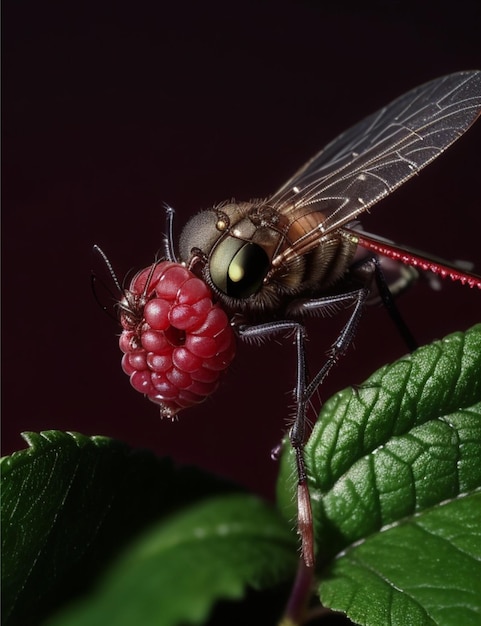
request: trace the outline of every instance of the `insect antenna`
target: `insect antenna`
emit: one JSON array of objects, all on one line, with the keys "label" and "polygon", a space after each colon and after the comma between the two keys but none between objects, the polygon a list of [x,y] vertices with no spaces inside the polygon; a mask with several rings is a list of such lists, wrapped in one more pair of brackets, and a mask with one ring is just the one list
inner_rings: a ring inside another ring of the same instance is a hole
[{"label": "insect antenna", "polygon": [[175,211],[171,206],[164,202],[164,207],[166,214],[166,233],[164,236],[163,245],[164,243],[164,257],[169,261],[178,262],[174,246],[174,235],[173,226]]},{"label": "insect antenna", "polygon": [[92,292],[96,302],[103,311],[111,318],[117,320],[119,319],[100,298],[98,292],[97,284],[101,285],[103,289],[107,292],[113,301],[118,302],[119,296],[124,296],[125,291],[122,287],[110,261],[104,251],[96,244],[92,247],[94,252],[100,255],[116,288],[119,294],[115,294],[106,282],[98,276],[94,270],[91,270],[90,280]]}]

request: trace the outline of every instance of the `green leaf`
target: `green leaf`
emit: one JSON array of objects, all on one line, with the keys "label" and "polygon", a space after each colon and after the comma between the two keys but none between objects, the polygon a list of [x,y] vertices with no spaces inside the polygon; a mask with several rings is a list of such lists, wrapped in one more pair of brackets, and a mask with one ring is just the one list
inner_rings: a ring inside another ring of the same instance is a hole
[{"label": "green leaf", "polygon": [[104,437],[87,437],[77,434],[50,431],[40,434],[30,433],[24,436],[31,447],[2,459],[2,612],[4,624],[38,624],[42,616],[70,597],[83,591],[92,584],[115,554],[142,529],[153,521],[210,494],[234,489],[221,481],[189,469],[175,470],[169,460],[159,460],[152,453],[131,450],[128,446]]},{"label": "green leaf", "polygon": [[[314,519],[319,567],[329,579],[320,585],[321,597],[327,606],[344,611],[361,624],[464,624],[469,617],[481,622],[481,592],[474,596],[472,576],[481,581],[480,542],[479,531],[468,520],[481,519],[481,505],[476,493],[481,486],[481,324],[464,333],[456,333],[378,370],[360,388],[343,390],[325,404],[305,451]],[[284,455],[278,491],[279,501],[287,517],[293,520],[295,513],[292,503],[294,464],[292,450]],[[464,549],[455,540],[448,550],[441,550],[443,530],[452,526],[453,531],[465,523],[467,528]],[[411,602],[406,601],[414,589],[431,589],[434,569],[438,572],[434,585],[445,591],[442,595],[432,593],[436,611],[423,594],[412,595]],[[401,531],[411,542],[409,551],[404,548],[402,559],[391,549]],[[453,574],[452,564],[455,552],[462,559],[463,549],[469,562]],[[372,544],[377,548],[371,552],[372,562],[359,556]],[[418,529],[429,520],[435,526],[422,534]],[[392,576],[393,568],[404,576]]]},{"label": "green leaf", "polygon": [[322,601],[329,607],[347,612],[357,624],[392,624],[420,626],[458,625],[477,626],[481,623],[481,492],[456,499],[427,511],[385,531],[372,536],[360,545],[349,549],[329,569],[320,587]]},{"label": "green leaf", "polygon": [[274,510],[256,498],[243,494],[219,497],[200,503],[156,526],[119,560],[88,603],[76,605],[48,624],[67,626],[94,626],[112,622],[118,626],[137,624],[161,626],[204,623],[216,601],[220,599],[236,599],[244,596],[246,585],[259,590],[290,578],[295,571],[297,560],[297,543],[290,529]]}]

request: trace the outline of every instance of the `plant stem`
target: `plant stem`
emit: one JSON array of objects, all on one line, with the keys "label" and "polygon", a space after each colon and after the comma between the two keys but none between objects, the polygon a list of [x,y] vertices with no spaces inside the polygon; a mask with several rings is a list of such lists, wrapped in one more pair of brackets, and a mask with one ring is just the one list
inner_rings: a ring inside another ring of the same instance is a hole
[{"label": "plant stem", "polygon": [[284,614],[278,626],[297,626],[303,623],[306,616],[306,607],[312,591],[312,585],[314,578],[314,568],[306,566],[303,557],[300,558],[296,576]]}]

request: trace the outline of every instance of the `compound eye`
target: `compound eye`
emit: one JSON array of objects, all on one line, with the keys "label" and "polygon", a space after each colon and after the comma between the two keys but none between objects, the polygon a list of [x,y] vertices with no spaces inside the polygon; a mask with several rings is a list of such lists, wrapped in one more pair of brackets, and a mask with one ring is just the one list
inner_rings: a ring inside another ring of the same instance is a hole
[{"label": "compound eye", "polygon": [[247,243],[241,240],[230,238],[223,241],[213,252],[210,264],[210,274],[215,286],[229,296],[235,298],[246,298],[255,293],[259,290],[270,266],[269,258],[263,248],[253,243]]}]

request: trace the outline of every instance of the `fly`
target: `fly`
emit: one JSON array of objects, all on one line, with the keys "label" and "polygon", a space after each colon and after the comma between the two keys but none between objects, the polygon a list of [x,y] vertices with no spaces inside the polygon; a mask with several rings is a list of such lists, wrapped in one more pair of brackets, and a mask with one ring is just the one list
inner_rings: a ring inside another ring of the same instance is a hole
[{"label": "fly", "polygon": [[[442,77],[415,88],[343,133],[310,160],[270,198],[245,202],[229,201],[199,213],[189,220],[181,233],[178,257],[173,244],[173,210],[167,207],[167,234],[165,242],[165,258],[190,270],[207,285],[241,340],[252,340],[289,334],[294,337],[297,355],[295,395],[296,412],[288,435],[295,453],[298,475],[298,531],[301,538],[303,559],[307,568],[314,565],[314,544],[311,507],[303,451],[308,434],[306,411],[310,398],[351,343],[366,303],[374,297],[381,297],[411,350],[416,345],[397,311],[377,254],[481,288],[481,277],[415,251],[401,248],[390,242],[364,232],[357,221],[360,215],[426,166],[464,133],[481,113],[481,71],[465,71]],[[318,372],[309,380],[306,369],[304,317],[332,307],[350,307],[349,317]],[[367,259],[359,261],[354,257],[359,249],[370,251]],[[128,314],[129,300],[123,300],[123,314]],[[149,299],[148,287],[144,286],[141,296]],[[124,324],[130,333],[141,333]]]}]

